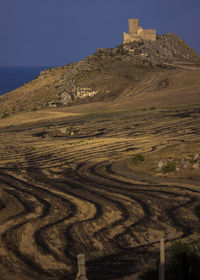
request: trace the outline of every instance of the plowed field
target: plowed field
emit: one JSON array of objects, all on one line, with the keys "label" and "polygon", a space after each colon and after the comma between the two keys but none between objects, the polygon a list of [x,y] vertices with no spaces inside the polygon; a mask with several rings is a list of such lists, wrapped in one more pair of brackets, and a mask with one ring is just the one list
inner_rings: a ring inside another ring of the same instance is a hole
[{"label": "plowed field", "polygon": [[121,279],[126,275],[130,275],[140,270],[144,264],[158,253],[158,244],[160,237],[164,234],[168,242],[178,238],[190,240],[196,240],[200,233],[200,182],[196,180],[185,180],[163,177],[153,177],[142,174],[138,175],[130,165],[130,159],[137,154],[149,155],[164,148],[185,143],[195,144],[198,148],[195,153],[200,153],[200,113],[199,108],[186,109],[170,110],[128,111],[86,115],[74,115],[35,121],[29,121],[8,126],[2,125],[0,129],[0,185],[4,190],[4,199],[6,206],[0,213],[0,280],[67,279],[74,279],[77,271],[76,256],[80,253],[85,253],[88,279]]}]

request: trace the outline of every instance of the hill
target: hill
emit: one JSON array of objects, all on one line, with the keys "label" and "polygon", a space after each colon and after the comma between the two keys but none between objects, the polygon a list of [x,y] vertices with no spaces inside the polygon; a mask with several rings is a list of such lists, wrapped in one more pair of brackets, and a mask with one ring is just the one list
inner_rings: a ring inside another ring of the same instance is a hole
[{"label": "hill", "polygon": [[[32,111],[44,108],[51,108],[101,101],[110,101],[121,95],[127,95],[127,91],[137,89],[140,84],[145,84],[148,79],[148,87],[152,79],[151,89],[155,91],[170,87],[170,84],[177,78],[179,86],[199,86],[199,74],[189,71],[181,71],[181,69],[194,70],[199,69],[200,65],[200,58],[184,41],[174,34],[168,34],[166,35],[158,35],[156,42],[142,41],[124,44],[112,49],[98,49],[96,53],[80,61],[62,67],[58,67],[43,71],[36,79],[17,89],[0,97],[0,116],[5,117],[14,113],[25,111]],[[144,106],[140,101],[137,106]],[[137,101],[134,96],[136,107]]]}]

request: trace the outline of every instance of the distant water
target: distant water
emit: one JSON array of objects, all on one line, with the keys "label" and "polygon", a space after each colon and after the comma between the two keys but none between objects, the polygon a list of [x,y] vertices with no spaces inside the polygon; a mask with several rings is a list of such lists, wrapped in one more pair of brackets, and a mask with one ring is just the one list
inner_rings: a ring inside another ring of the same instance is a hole
[{"label": "distant water", "polygon": [[51,67],[45,66],[24,66],[22,67],[0,67],[0,95],[15,89],[32,80],[38,76],[42,70],[44,70],[49,68]]}]

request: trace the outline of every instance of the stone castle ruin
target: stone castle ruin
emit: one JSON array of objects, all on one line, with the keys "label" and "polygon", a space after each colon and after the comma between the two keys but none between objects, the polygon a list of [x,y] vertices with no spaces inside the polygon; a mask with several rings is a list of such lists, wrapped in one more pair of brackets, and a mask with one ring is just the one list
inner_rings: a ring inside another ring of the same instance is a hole
[{"label": "stone castle ruin", "polygon": [[156,41],[156,30],[154,29],[145,29],[145,31],[142,27],[138,26],[139,20],[137,19],[130,19],[128,20],[129,24],[129,33],[123,33],[123,39],[124,37],[123,43],[130,43],[130,42],[143,40]]}]

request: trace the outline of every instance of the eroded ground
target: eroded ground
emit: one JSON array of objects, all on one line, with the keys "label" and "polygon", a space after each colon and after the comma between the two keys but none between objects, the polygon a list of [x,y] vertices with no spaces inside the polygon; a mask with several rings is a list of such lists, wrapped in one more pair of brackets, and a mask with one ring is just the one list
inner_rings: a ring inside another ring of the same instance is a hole
[{"label": "eroded ground", "polygon": [[[12,119],[13,125],[9,124],[9,119],[2,121],[0,131],[0,184],[3,188],[6,207],[0,211],[0,280],[65,279],[74,279],[77,271],[76,256],[80,253],[85,253],[88,279],[118,279],[136,272],[142,268],[145,263],[157,254],[159,240],[163,233],[168,241],[183,237],[188,240],[197,240],[200,232],[200,182],[197,171],[184,169],[189,173],[183,180],[178,170],[171,175],[157,176],[158,171],[153,169],[145,174],[145,160],[159,158],[159,152],[164,157],[163,150],[179,147],[179,155],[183,152],[183,158],[193,153],[200,155],[200,108],[194,106],[189,108],[170,108],[163,110],[152,109],[144,111],[140,110],[80,115],[68,115],[60,113],[53,117],[26,120],[24,122]],[[145,159],[143,166],[139,171],[129,164],[131,159],[135,154],[143,154]]]}]

